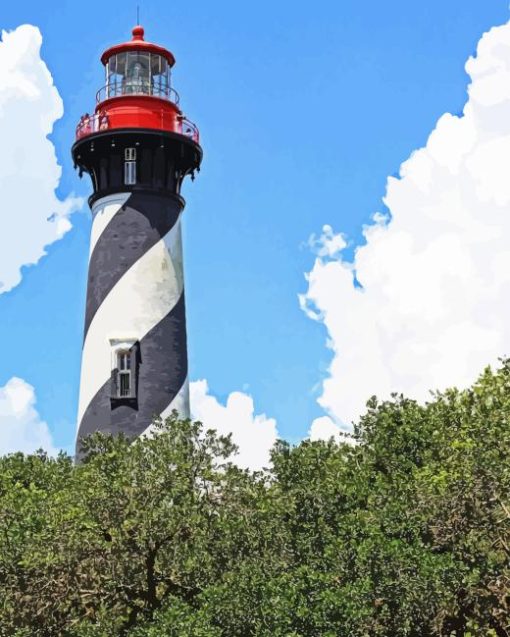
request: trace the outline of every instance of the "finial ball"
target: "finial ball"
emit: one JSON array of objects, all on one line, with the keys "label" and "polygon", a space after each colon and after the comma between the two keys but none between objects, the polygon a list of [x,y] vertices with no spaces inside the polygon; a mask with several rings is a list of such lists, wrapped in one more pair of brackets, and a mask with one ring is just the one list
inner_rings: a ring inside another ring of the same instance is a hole
[{"label": "finial ball", "polygon": [[143,40],[144,38],[144,29],[142,26],[138,25],[132,29],[133,40]]}]

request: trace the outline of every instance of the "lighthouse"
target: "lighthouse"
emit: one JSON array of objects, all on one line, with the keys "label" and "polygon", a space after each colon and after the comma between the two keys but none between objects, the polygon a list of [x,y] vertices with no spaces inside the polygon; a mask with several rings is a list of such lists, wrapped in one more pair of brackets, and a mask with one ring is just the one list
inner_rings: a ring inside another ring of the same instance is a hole
[{"label": "lighthouse", "polygon": [[132,31],[132,40],[107,49],[100,58],[105,70],[105,85],[97,92],[94,113],[83,115],[77,126],[72,156],[80,175],[88,173],[94,190],[89,199],[92,217],[78,415],[77,453],[83,438],[97,431],[136,437],[146,432],[155,416],[167,417],[174,409],[183,417],[189,417],[189,398],[181,220],[185,203],[180,193],[183,179],[199,170],[202,157],[198,128],[183,115],[178,94],[172,86],[171,71],[176,59],[169,50],[145,40],[143,28],[138,25]]}]

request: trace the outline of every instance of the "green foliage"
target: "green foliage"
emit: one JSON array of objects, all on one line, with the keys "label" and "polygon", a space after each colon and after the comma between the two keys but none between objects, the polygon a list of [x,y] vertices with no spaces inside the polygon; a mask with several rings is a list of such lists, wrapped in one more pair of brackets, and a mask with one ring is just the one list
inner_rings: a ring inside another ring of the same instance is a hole
[{"label": "green foliage", "polygon": [[94,434],[86,443],[83,462],[75,465],[70,457],[16,454],[0,458],[0,637],[435,637],[498,637],[510,635],[510,362],[504,361],[497,373],[487,369],[472,389],[434,394],[425,406],[399,396],[382,403],[373,398],[355,430],[356,444],[305,441],[295,447],[280,441],[273,451],[271,469],[258,473],[244,472],[229,462],[235,449],[229,439],[204,430],[200,424],[173,418],[155,424],[156,436],[133,441]]}]

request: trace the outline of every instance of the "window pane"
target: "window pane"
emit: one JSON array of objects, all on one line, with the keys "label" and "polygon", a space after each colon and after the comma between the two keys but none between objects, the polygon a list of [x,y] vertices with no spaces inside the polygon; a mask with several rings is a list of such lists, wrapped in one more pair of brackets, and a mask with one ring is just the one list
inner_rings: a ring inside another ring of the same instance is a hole
[{"label": "window pane", "polygon": [[118,355],[118,366],[119,370],[123,371],[128,370],[130,369],[131,357],[131,356],[130,352],[120,352]]},{"label": "window pane", "polygon": [[126,53],[120,53],[109,58],[108,67],[108,73],[107,84],[108,86],[107,97],[114,97],[122,94],[122,90],[125,79],[126,65]]},{"label": "window pane", "polygon": [[130,372],[121,372],[120,375],[120,379],[119,392],[121,397],[126,397],[130,395]]},{"label": "window pane", "polygon": [[125,161],[124,166],[124,183],[127,185],[134,185],[136,182],[136,161]]},{"label": "window pane", "polygon": [[116,74],[123,77],[125,76],[126,72],[127,52],[123,52],[116,55]]},{"label": "window pane", "polygon": [[152,76],[156,76],[160,74],[161,72],[161,56],[157,54],[151,54],[151,72]]},{"label": "window pane", "polygon": [[153,54],[151,57],[152,79],[152,91],[155,96],[162,97],[168,97],[168,64],[166,59],[162,56]]},{"label": "window pane", "polygon": [[150,53],[127,52],[127,61],[125,87],[125,93],[140,94],[150,94]]},{"label": "window pane", "polygon": [[113,76],[116,72],[116,56],[111,56],[108,62],[107,70],[108,68],[108,75],[109,77]]}]

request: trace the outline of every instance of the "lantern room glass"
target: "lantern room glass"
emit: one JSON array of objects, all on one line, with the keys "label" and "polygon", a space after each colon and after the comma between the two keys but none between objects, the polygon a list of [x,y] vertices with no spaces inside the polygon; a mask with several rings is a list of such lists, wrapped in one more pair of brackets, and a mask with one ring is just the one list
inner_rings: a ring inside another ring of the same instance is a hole
[{"label": "lantern room glass", "polygon": [[148,95],[170,99],[171,95],[170,80],[170,68],[166,59],[162,55],[146,52],[128,51],[111,56],[106,65],[106,97],[109,98],[124,95]]}]

